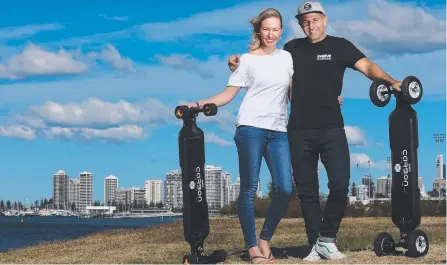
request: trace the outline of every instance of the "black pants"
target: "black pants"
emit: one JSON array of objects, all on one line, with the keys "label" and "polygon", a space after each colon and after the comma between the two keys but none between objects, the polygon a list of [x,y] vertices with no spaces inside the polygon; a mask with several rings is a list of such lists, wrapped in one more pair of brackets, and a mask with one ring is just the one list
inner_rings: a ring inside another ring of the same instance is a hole
[{"label": "black pants", "polygon": [[[344,128],[332,127],[334,128],[316,129],[288,129],[289,143],[291,151],[291,155],[293,174],[305,222],[305,226],[309,244],[315,244],[319,236],[335,239],[346,208],[350,176],[350,157],[346,134]],[[329,193],[327,203],[323,213],[321,212],[319,198],[318,161],[320,157],[327,172]]]}]

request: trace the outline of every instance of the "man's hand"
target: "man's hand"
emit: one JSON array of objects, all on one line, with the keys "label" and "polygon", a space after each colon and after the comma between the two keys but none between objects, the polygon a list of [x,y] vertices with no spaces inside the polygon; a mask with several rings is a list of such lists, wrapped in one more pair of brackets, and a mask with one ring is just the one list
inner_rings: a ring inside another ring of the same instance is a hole
[{"label": "man's hand", "polygon": [[338,101],[341,107],[343,104],[343,97],[342,96],[338,96]]},{"label": "man's hand", "polygon": [[240,55],[238,54],[234,55],[231,55],[228,60],[228,65],[231,71],[234,72],[237,68],[239,66],[240,60]]},{"label": "man's hand", "polygon": [[403,82],[397,81],[391,84],[394,89],[400,92],[401,91],[401,87],[402,83]]}]

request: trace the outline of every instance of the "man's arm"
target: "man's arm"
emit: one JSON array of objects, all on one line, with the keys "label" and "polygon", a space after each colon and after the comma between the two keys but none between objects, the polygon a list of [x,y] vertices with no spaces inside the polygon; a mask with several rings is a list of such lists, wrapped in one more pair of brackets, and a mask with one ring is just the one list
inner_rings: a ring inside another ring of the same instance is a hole
[{"label": "man's arm", "polygon": [[355,69],[359,71],[365,75],[367,77],[372,80],[379,79],[383,79],[389,82],[393,87],[395,90],[400,91],[401,82],[394,79],[386,73],[376,64],[372,62],[368,59],[366,58],[362,58],[355,63]]}]

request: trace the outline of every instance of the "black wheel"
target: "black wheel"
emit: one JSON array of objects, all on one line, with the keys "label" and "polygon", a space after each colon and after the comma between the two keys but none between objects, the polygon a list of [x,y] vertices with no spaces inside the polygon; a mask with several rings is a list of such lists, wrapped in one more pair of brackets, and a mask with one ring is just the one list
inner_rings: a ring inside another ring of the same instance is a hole
[{"label": "black wheel", "polygon": [[387,232],[380,232],[376,237],[374,241],[374,251],[377,256],[384,256],[391,255],[394,251],[395,249],[395,245],[394,240],[391,234]]},{"label": "black wheel", "polygon": [[213,116],[217,114],[217,105],[215,104],[205,104],[203,107],[203,109],[205,116]]},{"label": "black wheel", "polygon": [[183,105],[181,106],[177,106],[175,109],[175,116],[179,119],[183,118],[184,116],[188,116],[189,114],[189,108],[187,106],[183,106]]},{"label": "black wheel", "polygon": [[213,261],[215,263],[224,262],[226,259],[228,255],[228,253],[224,250],[217,250],[212,253]]},{"label": "black wheel", "polygon": [[429,243],[427,235],[422,231],[417,229],[410,233],[409,237],[408,238],[408,247],[407,256],[412,257],[419,257],[424,256],[428,253],[429,247]]},{"label": "black wheel", "polygon": [[198,264],[198,257],[195,255],[187,255],[183,257],[183,264]]},{"label": "black wheel", "polygon": [[386,106],[389,102],[391,98],[391,93],[390,86],[389,82],[379,79],[381,80],[376,80],[371,84],[369,93],[371,101],[372,101],[374,105],[378,107],[382,107]]},{"label": "black wheel", "polygon": [[404,100],[410,104],[415,104],[419,102],[422,97],[423,91],[422,85],[420,81],[417,77],[413,76],[407,76],[402,83],[401,88],[401,93]]}]

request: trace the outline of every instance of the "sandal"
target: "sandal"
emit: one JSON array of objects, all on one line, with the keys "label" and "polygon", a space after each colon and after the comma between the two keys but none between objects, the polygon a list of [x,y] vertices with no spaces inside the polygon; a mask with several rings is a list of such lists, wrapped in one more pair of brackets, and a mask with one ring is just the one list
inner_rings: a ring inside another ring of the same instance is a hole
[{"label": "sandal", "polygon": [[[250,259],[250,263],[253,264],[268,264],[272,263],[272,260],[263,256],[255,256],[248,258]],[[262,262],[264,261],[260,261],[256,263],[253,263],[253,259],[257,259],[256,258],[267,260],[268,261]]]}]

